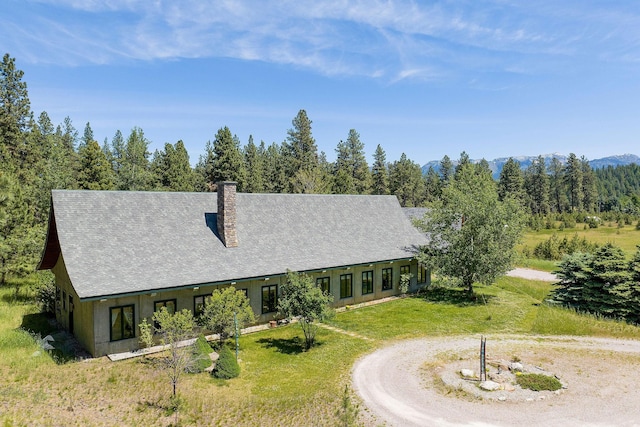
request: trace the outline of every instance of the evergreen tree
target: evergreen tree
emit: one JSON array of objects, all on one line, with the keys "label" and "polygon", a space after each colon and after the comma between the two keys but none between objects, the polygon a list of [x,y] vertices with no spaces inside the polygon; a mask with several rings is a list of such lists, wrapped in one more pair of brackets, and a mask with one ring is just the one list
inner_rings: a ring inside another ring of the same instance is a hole
[{"label": "evergreen tree", "polygon": [[316,144],[311,131],[311,127],[312,121],[309,119],[305,110],[300,110],[296,116],[292,121],[293,128],[288,130],[287,143],[286,145],[288,154],[289,153],[292,170],[291,177],[301,170],[309,171],[316,168],[318,164],[318,153]]},{"label": "evergreen tree", "polygon": [[149,142],[145,137],[142,128],[134,127],[131,132],[122,151],[114,146],[114,156],[116,165],[117,179],[117,189],[134,191],[147,190],[152,189],[153,183],[153,176],[151,172],[149,159],[150,153],[148,150]]},{"label": "evergreen tree", "polygon": [[565,187],[565,171],[564,167],[557,157],[553,157],[549,165],[550,196],[552,212],[553,211],[560,213],[566,210],[568,203]]},{"label": "evergreen tree", "polygon": [[565,168],[565,175],[564,177],[566,186],[568,190],[569,204],[571,211],[582,210],[583,206],[584,193],[583,192],[583,177],[582,166],[579,160],[574,153],[570,153]]},{"label": "evergreen tree", "polygon": [[454,176],[458,174],[460,170],[462,170],[467,165],[471,164],[471,161],[469,155],[465,152],[467,151],[462,151],[459,158],[458,162],[455,168]]},{"label": "evergreen tree", "polygon": [[183,142],[180,140],[174,145],[166,142],[164,151],[155,151],[151,165],[151,169],[156,180],[156,188],[162,190],[188,192],[195,191],[195,181],[194,173],[189,162],[189,156]]},{"label": "evergreen tree", "polygon": [[598,198],[596,179],[595,175],[587,159],[583,155],[580,160],[582,172],[583,209],[587,212],[595,212]]},{"label": "evergreen tree", "polygon": [[289,184],[283,163],[284,161],[281,148],[278,144],[273,143],[265,149],[262,142],[260,151],[264,153],[264,160],[263,164],[264,170],[264,181],[265,191],[269,193],[280,193],[287,192],[289,188]]},{"label": "evergreen tree", "polygon": [[526,193],[528,205],[532,214],[545,214],[549,212],[549,178],[546,172],[545,160],[542,156],[538,156],[526,170],[524,176],[524,185]]},{"label": "evergreen tree", "polygon": [[498,190],[499,198],[501,201],[508,197],[511,197],[518,200],[524,200],[524,177],[519,162],[512,158],[509,158],[502,168],[499,179],[498,186]]},{"label": "evergreen tree", "polygon": [[441,197],[442,191],[442,184],[440,180],[440,177],[433,167],[430,165],[426,175],[425,182],[426,196],[425,198],[427,202],[433,202]]},{"label": "evergreen tree", "polygon": [[334,193],[343,194],[366,194],[370,191],[371,181],[371,174],[365,157],[364,148],[364,144],[360,141],[358,133],[354,129],[350,129],[346,142],[340,141],[336,149],[337,156],[334,171]]},{"label": "evergreen tree", "polygon": [[[22,277],[33,270],[44,234],[41,229],[33,227],[33,216],[27,201],[23,196],[23,192],[18,181],[12,173],[7,171],[0,171],[0,286],[5,286],[7,277]],[[16,297],[19,289],[16,286]]]},{"label": "evergreen tree", "polygon": [[33,165],[25,164],[27,159],[30,155],[26,137],[26,133],[32,116],[26,82],[22,81],[24,72],[15,68],[15,58],[11,58],[9,54],[5,54],[0,65],[0,168],[11,171],[16,174],[16,178],[22,181],[21,174]]},{"label": "evergreen tree", "polygon": [[94,141],[94,134],[89,122],[87,122],[84,129],[83,136],[81,139],[80,144],[78,148],[78,152],[79,151],[85,146]]},{"label": "evergreen tree", "polygon": [[389,174],[386,159],[386,153],[378,143],[374,155],[374,161],[372,169],[372,194],[383,195],[389,194]]},{"label": "evergreen tree", "polygon": [[80,169],[78,173],[78,185],[80,189],[99,190],[111,190],[115,188],[115,178],[111,166],[104,153],[96,141],[91,141],[81,147],[80,152]]},{"label": "evergreen tree", "polygon": [[244,191],[244,187],[246,182],[246,171],[244,157],[240,148],[240,143],[237,137],[233,136],[227,126],[220,128],[216,134],[213,144],[207,151],[207,159],[206,161],[209,166],[208,174],[208,182],[213,185],[221,181],[233,181],[237,182],[238,191]]},{"label": "evergreen tree", "polygon": [[[261,151],[253,142],[253,138],[250,134],[248,144],[245,146],[244,155],[247,173],[247,182],[245,191],[251,193],[263,193],[265,188],[264,177],[264,151]],[[264,144],[262,141],[261,146],[263,150],[264,150]]]},{"label": "evergreen tree", "polygon": [[402,153],[400,160],[390,165],[390,193],[396,195],[402,207],[412,207],[423,205],[425,194],[425,183],[420,166],[416,163],[407,158],[406,154]]},{"label": "evergreen tree", "polygon": [[440,160],[440,165],[439,172],[440,170],[441,181],[444,186],[448,185],[453,176],[454,172],[454,167],[452,162],[448,155],[446,155]]}]

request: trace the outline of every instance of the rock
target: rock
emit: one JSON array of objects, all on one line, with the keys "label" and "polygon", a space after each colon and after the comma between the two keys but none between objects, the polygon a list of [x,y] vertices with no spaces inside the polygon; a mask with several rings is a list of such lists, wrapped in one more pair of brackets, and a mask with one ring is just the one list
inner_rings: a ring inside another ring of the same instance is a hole
[{"label": "rock", "polygon": [[469,379],[473,379],[477,378],[475,371],[471,369],[461,369],[460,371],[460,375],[464,378]]},{"label": "rock", "polygon": [[509,364],[509,370],[513,372],[523,372],[524,367],[523,366],[521,363],[517,362],[513,362]]},{"label": "rock", "polygon": [[480,383],[479,387],[484,390],[487,391],[494,391],[502,389],[500,384],[493,381],[484,381]]},{"label": "rock", "polygon": [[504,386],[504,390],[507,391],[511,392],[515,391],[515,387],[511,384],[509,383],[505,383]]},{"label": "rock", "polygon": [[506,396],[499,396],[498,399],[500,401],[505,401],[507,400]]}]

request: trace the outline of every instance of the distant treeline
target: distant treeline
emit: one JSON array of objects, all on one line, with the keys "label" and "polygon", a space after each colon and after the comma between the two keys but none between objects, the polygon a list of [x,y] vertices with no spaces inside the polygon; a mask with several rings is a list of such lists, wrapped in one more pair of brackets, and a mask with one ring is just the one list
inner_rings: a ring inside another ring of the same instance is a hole
[{"label": "distant treeline", "polygon": [[[466,152],[462,153],[455,168],[448,155],[443,158],[438,173],[431,169],[423,175],[420,165],[402,154],[398,160],[388,161],[384,149],[377,145],[371,166],[366,160],[364,145],[355,129],[348,130],[345,140],[336,143],[336,161],[329,162],[324,152],[319,152],[312,134],[312,122],[303,109],[299,111],[281,143],[255,143],[251,136],[245,145],[226,127],[221,127],[206,145],[205,153],[192,168],[184,142],[166,143],[162,149],[149,152],[150,142],[139,127],[134,127],[126,137],[119,129],[111,140],[97,141],[88,122],[81,135],[67,116],[62,123],[54,125],[44,110],[36,117],[31,110],[26,83],[22,79],[24,73],[15,67],[15,59],[5,53],[0,69],[0,286],[11,276],[22,276],[33,271],[43,245],[52,189],[128,190],[133,191],[214,191],[216,181],[228,180],[238,181],[238,190],[245,192],[365,194],[395,194],[403,206],[427,206],[440,197],[441,192],[462,165],[470,161]],[[497,182],[501,197],[518,198],[534,214],[561,212],[612,210],[639,212],[640,204],[640,174],[636,165],[602,169],[594,172],[586,160],[571,154],[566,165],[552,162],[547,169],[542,158],[523,171],[512,158],[506,163]],[[486,160],[477,166],[491,174]]]}]

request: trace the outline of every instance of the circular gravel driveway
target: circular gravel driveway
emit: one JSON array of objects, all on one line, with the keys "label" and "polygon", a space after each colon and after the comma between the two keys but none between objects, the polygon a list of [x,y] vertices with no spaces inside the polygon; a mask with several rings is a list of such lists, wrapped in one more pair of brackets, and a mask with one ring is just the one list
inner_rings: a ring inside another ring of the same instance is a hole
[{"label": "circular gravel driveway", "polygon": [[487,354],[502,350],[508,357],[510,349],[516,349],[521,354],[534,356],[541,360],[568,384],[568,389],[561,394],[549,399],[530,401],[491,401],[447,396],[434,385],[434,376],[425,365],[436,360],[454,360],[460,355],[476,354],[479,348],[480,336],[409,340],[396,343],[365,356],[356,363],[352,371],[353,387],[369,410],[361,412],[369,417],[368,424],[396,426],[640,426],[640,341],[608,339],[567,337],[489,336],[487,343]]}]

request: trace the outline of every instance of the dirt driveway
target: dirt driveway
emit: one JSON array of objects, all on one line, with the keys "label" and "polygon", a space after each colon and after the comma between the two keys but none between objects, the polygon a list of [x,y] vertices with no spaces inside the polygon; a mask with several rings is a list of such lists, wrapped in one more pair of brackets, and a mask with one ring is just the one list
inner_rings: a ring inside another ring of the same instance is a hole
[{"label": "dirt driveway", "polygon": [[367,424],[395,426],[474,426],[640,426],[640,341],[573,337],[489,336],[487,342],[487,357],[510,357],[516,354],[524,361],[542,366],[545,370],[557,374],[568,387],[560,394],[524,400],[515,399],[509,392],[501,391],[505,396],[499,400],[477,398],[444,387],[440,375],[468,360],[469,368],[477,369],[480,336],[410,340],[396,343],[365,356],[356,363],[352,372],[354,388],[366,406]]}]

